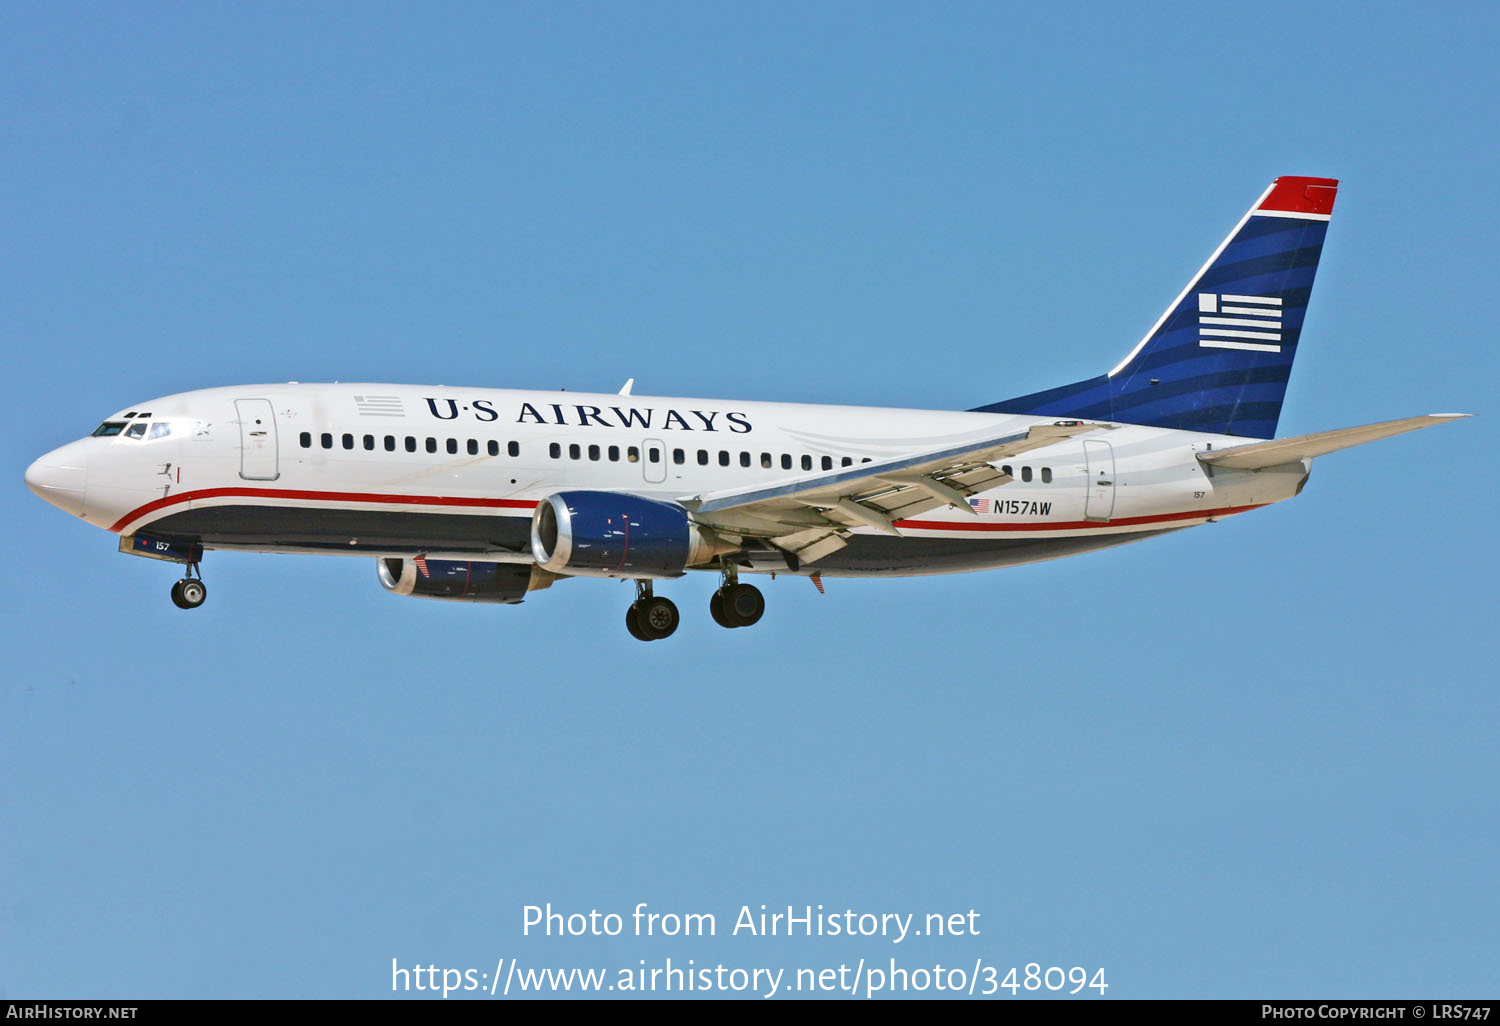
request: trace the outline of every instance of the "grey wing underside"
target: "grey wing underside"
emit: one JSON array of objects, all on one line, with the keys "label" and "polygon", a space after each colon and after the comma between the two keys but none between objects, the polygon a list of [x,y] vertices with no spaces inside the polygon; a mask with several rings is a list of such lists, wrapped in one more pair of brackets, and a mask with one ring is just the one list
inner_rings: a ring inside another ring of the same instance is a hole
[{"label": "grey wing underside", "polygon": [[1077,421],[1065,421],[999,436],[980,437],[935,450],[823,472],[768,487],[722,491],[679,499],[694,521],[726,537],[764,541],[794,558],[788,562],[812,563],[844,547],[853,528],[867,527],[889,534],[899,534],[895,522],[947,506],[974,516],[968,497],[1010,482],[1011,478],[993,463],[1093,431],[1106,429],[1110,426]]}]

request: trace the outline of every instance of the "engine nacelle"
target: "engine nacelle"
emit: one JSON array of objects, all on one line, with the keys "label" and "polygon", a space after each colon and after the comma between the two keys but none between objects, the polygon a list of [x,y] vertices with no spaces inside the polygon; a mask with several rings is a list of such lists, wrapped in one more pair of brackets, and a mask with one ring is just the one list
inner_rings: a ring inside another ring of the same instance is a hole
[{"label": "engine nacelle", "polygon": [[377,560],[378,576],[384,589],[400,595],[459,601],[514,604],[522,602],[527,592],[551,584],[551,577],[541,581],[537,572],[531,565],[475,561],[414,558],[381,558]]},{"label": "engine nacelle", "polygon": [[558,492],[539,502],[532,521],[532,552],[540,567],[554,574],[631,578],[666,578],[682,576],[687,567],[703,563],[734,548],[690,520],[686,509],[675,503],[653,500],[627,493],[595,491]]}]

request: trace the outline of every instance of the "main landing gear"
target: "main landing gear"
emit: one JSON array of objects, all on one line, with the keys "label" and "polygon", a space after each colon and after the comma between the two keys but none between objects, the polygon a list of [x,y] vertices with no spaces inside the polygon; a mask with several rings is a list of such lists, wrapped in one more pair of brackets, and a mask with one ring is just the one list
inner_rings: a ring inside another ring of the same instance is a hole
[{"label": "main landing gear", "polygon": [[[723,582],[710,600],[710,613],[716,623],[726,628],[752,626],[762,617],[765,607],[764,597],[757,587],[737,582],[737,567],[726,561],[722,566]],[[632,636],[641,641],[651,641],[669,637],[677,628],[681,618],[677,606],[667,598],[654,596],[652,580],[636,580],[637,598],[626,611],[626,626]]]},{"label": "main landing gear", "polygon": [[676,630],[681,618],[675,603],[666,598],[653,596],[651,580],[636,580],[637,599],[626,611],[626,625],[631,635],[639,640],[650,641],[666,638]]},{"label": "main landing gear", "polygon": [[[193,609],[202,605],[206,599],[206,586],[202,580],[198,564],[189,564],[188,576],[174,583],[171,589],[171,597],[174,604],[183,609]],[[192,576],[196,573],[197,577]]]},{"label": "main landing gear", "polygon": [[765,604],[763,594],[753,585],[738,583],[737,568],[726,560],[722,564],[723,582],[710,601],[710,613],[715,622],[726,628],[746,627],[755,624],[763,615]]}]

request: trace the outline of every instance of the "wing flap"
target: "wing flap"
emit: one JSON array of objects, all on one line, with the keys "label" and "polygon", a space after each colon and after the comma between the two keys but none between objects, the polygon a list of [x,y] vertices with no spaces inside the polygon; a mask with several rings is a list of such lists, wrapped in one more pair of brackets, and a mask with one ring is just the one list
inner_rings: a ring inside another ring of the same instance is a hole
[{"label": "wing flap", "polygon": [[1198,461],[1213,467],[1255,470],[1299,461],[1469,416],[1465,414],[1432,414],[1257,443],[1197,454]]}]

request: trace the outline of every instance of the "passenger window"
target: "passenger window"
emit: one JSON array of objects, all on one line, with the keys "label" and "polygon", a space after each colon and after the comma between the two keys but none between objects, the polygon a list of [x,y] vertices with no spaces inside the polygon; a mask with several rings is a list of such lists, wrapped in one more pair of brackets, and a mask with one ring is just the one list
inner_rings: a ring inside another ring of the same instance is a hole
[{"label": "passenger window", "polygon": [[1021,480],[1026,483],[1032,482],[1032,468],[1029,466],[1024,466],[1021,471]]},{"label": "passenger window", "polygon": [[384,447],[386,451],[391,452],[395,451],[396,445],[396,441],[395,436],[388,435],[384,437]]},{"label": "passenger window", "polygon": [[608,446],[607,455],[610,462],[618,462],[620,459],[620,448],[615,445]]},{"label": "passenger window", "polygon": [[446,449],[449,454],[457,454],[458,450],[458,444],[456,438],[448,438],[446,441]]},{"label": "passenger window", "polygon": [[467,451],[469,455],[478,455],[479,451],[479,445],[477,440],[471,438],[467,440]]},{"label": "passenger window", "polygon": [[520,448],[519,443],[515,441],[508,442],[507,448],[508,454],[512,457],[518,457],[520,453]]},{"label": "passenger window", "polygon": [[569,455],[570,459],[575,460],[581,459],[582,453],[581,447],[578,443],[569,444]]},{"label": "passenger window", "polygon": [[662,457],[661,450],[655,447],[650,447],[647,452],[649,462],[654,464],[661,462]]},{"label": "passenger window", "polygon": [[821,468],[824,470],[831,470],[833,466],[833,459],[829,456],[823,456],[821,459]]},{"label": "passenger window", "polygon": [[302,432],[299,437],[299,441],[302,448],[311,448],[312,442],[311,432]]},{"label": "passenger window", "polygon": [[110,437],[118,434],[124,429],[125,425],[123,421],[119,422],[103,422],[92,434],[93,437]]},{"label": "passenger window", "polygon": [[492,439],[487,442],[487,454],[492,457],[498,456],[500,450],[498,441]]},{"label": "passenger window", "polygon": [[152,440],[169,436],[171,431],[170,425],[164,422],[158,422],[151,425],[149,430],[148,439]]},{"label": "passenger window", "polygon": [[429,436],[426,440],[425,446],[427,453],[437,453],[437,442],[435,438]]},{"label": "passenger window", "polygon": [[375,439],[373,435],[367,434],[363,436],[363,446],[366,451],[373,451],[375,448]]},{"label": "passenger window", "polygon": [[415,453],[417,450],[417,439],[413,436],[405,436],[405,448],[408,453]]},{"label": "passenger window", "polygon": [[1043,467],[1041,470],[1041,481],[1044,483],[1052,483],[1052,471],[1050,467]]},{"label": "passenger window", "polygon": [[793,465],[793,461],[790,454],[783,453],[781,456],[781,465],[783,469],[792,469]]},{"label": "passenger window", "polygon": [[760,464],[763,469],[773,469],[773,462],[772,455],[767,452],[760,453]]},{"label": "passenger window", "polygon": [[[640,456],[638,447],[631,446],[626,448],[626,458],[628,462],[635,463],[639,462]],[[677,462],[681,462],[680,456],[682,450],[677,450],[678,459]]]},{"label": "passenger window", "polygon": [[871,458],[866,457],[861,459],[861,463],[867,463],[871,462]]},{"label": "passenger window", "polygon": [[598,461],[601,456],[601,450],[599,445],[595,444],[588,445],[588,458],[592,461]]},{"label": "passenger window", "polygon": [[144,438],[147,426],[144,422],[137,422],[130,425],[125,432],[125,437],[135,439],[139,439]]},{"label": "passenger window", "polygon": [[678,448],[673,450],[673,462],[678,465],[684,464],[686,455],[683,449]]},{"label": "passenger window", "polygon": [[841,459],[841,466],[846,467],[851,466],[853,462],[852,458],[846,456]]},{"label": "passenger window", "polygon": [[808,455],[803,455],[801,458],[801,467],[805,470],[811,470],[813,466],[812,456]]},{"label": "passenger window", "polygon": [[725,467],[729,466],[731,461],[729,452],[725,450],[721,450],[719,453],[719,465]]},{"label": "passenger window", "polygon": [[746,451],[742,451],[740,454],[740,466],[747,468],[752,465],[752,458],[750,453]]},{"label": "passenger window", "polygon": [[1004,475],[1014,478],[1014,474],[1010,465],[1002,465],[1001,470]]},{"label": "passenger window", "polygon": [[699,465],[706,466],[709,462],[709,455],[707,450],[701,449],[697,451],[697,461]]},{"label": "passenger window", "polygon": [[561,448],[559,443],[554,442],[549,445],[549,454],[552,459],[559,459],[561,456]]},{"label": "passenger window", "polygon": [[327,449],[331,449],[333,446],[333,438],[331,433],[321,433],[320,440],[322,448]]},{"label": "passenger window", "polygon": [[343,448],[346,450],[352,450],[354,447],[354,436],[350,433],[344,433],[341,440]]}]

